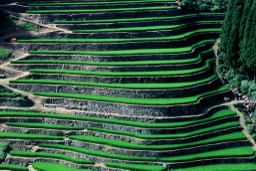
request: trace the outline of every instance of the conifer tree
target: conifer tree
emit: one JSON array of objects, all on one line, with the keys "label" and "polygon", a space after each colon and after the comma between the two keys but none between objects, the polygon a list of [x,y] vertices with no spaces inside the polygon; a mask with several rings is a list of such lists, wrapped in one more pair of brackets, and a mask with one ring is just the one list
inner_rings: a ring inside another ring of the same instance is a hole
[{"label": "conifer tree", "polygon": [[226,54],[226,58],[229,62],[230,60],[231,65],[236,68],[237,62],[239,58],[238,51],[239,53],[239,28],[242,15],[243,12],[244,0],[235,0],[233,6],[234,4],[232,15],[231,27],[230,34],[228,37],[227,49]]},{"label": "conifer tree", "polygon": [[229,0],[228,3],[227,13],[226,13],[224,21],[222,28],[222,31],[220,39],[221,39],[219,46],[219,50],[225,53],[227,52],[226,48],[228,43],[228,39],[232,25],[232,19],[233,5],[233,3],[234,5],[233,0]]}]

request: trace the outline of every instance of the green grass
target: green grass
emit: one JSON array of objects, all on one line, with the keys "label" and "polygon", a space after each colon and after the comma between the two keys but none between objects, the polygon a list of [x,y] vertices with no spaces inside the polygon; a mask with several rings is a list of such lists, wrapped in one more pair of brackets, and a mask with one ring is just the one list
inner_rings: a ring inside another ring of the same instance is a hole
[{"label": "green grass", "polygon": [[215,74],[207,78],[196,81],[188,82],[165,83],[130,83],[124,84],[116,83],[118,84],[110,83],[105,83],[85,82],[75,82],[71,81],[53,80],[12,80],[8,82],[12,83],[18,83],[37,84],[42,84],[65,85],[84,86],[100,87],[109,88],[113,88],[132,89],[171,89],[189,87],[194,86],[206,83],[212,81],[216,78],[216,75]]},{"label": "green grass", "polygon": [[198,136],[196,135],[204,134],[209,132],[218,131],[218,130],[230,128],[240,126],[240,123],[237,121],[233,121],[231,122],[223,123],[218,125],[200,129],[186,133],[172,134],[140,134],[126,131],[114,130],[113,130],[102,128],[91,127],[87,128],[88,130],[93,131],[102,132],[106,133],[119,135],[130,136],[135,138],[146,139],[174,139],[185,138],[193,136]]},{"label": "green grass", "polygon": [[0,132],[0,138],[3,139],[44,139],[48,140],[46,139],[53,140],[62,140],[62,137],[60,136],[50,136],[46,135],[34,134],[26,134],[20,133],[4,132]]},{"label": "green grass", "polygon": [[125,50],[121,50],[101,51],[80,51],[60,50],[31,50],[30,49],[29,54],[55,54],[59,55],[63,54],[68,55],[101,55],[105,56],[114,55],[130,55],[149,54],[167,54],[182,53],[186,53],[190,52],[195,48],[202,45],[215,42],[215,39],[210,39],[206,40],[200,41],[192,45],[186,47],[174,48],[163,48],[153,49],[155,48],[149,49],[139,49]]},{"label": "green grass", "polygon": [[100,96],[84,94],[73,94],[65,93],[45,92],[34,92],[33,94],[38,96],[57,97],[71,98],[76,99],[91,100],[108,102],[121,103],[129,104],[148,105],[172,105],[183,104],[194,103],[198,102],[198,100],[206,96],[211,95],[216,93],[220,93],[224,92],[228,90],[228,86],[223,86],[214,90],[192,96],[187,97],[173,98],[146,98],[148,99],[142,98],[132,98],[118,97]]},{"label": "green grass", "polygon": [[122,169],[136,171],[165,171],[168,170],[164,167],[159,165],[149,165],[133,164],[124,164],[120,163],[106,162],[106,166],[109,167],[119,168]]},{"label": "green grass", "polygon": [[26,13],[29,14],[51,14],[62,13],[60,14],[67,13],[96,13],[111,12],[115,12],[132,11],[136,11],[153,10],[164,10],[177,9],[177,6],[154,6],[152,7],[146,7],[122,8],[103,9],[84,9],[64,10],[31,10],[27,10]]},{"label": "green grass", "polygon": [[52,163],[42,162],[33,162],[32,167],[33,165],[33,168],[39,171],[93,171],[89,169],[82,169],[72,168],[64,165]]},{"label": "green grass", "polygon": [[79,164],[93,164],[95,163],[91,161],[78,158],[76,158],[64,155],[65,154],[54,154],[43,152],[36,152],[22,151],[12,150],[11,152],[10,150],[10,155],[14,156],[27,157],[37,157],[50,158],[63,160],[68,161]]},{"label": "green grass", "polygon": [[98,137],[90,136],[69,136],[70,139],[85,142],[100,144],[118,148],[128,149],[137,150],[152,150],[156,151],[161,150],[170,150],[175,149],[186,148],[203,145],[208,144],[223,142],[230,141],[246,140],[247,139],[245,135],[243,133],[239,132],[234,132],[236,133],[231,133],[210,138],[189,143],[177,144],[156,145],[141,145],[127,142],[118,140],[108,139]]},{"label": "green grass", "polygon": [[5,151],[8,146],[8,144],[6,143],[2,143],[1,141],[0,146],[0,161],[2,161],[5,157],[6,155]]},{"label": "green grass", "polygon": [[84,128],[80,126],[68,126],[53,124],[38,123],[24,122],[7,122],[6,125],[9,126],[19,127],[32,128],[38,128],[51,129],[68,130],[81,130]]},{"label": "green grass", "polygon": [[22,94],[11,91],[11,90],[4,87],[0,87],[0,97],[3,97],[7,99],[8,98],[27,98],[27,96]]},{"label": "green grass", "polygon": [[24,166],[17,165],[11,164],[0,164],[0,169],[3,170],[19,171],[29,171],[27,170],[29,169]]},{"label": "green grass", "polygon": [[96,2],[98,1],[92,2],[64,2],[42,3],[38,3],[28,4],[28,6],[58,6],[75,5],[95,5],[112,4],[121,4],[138,3],[155,2],[175,2],[175,0],[132,0],[130,1],[104,1]]},{"label": "green grass", "polygon": [[[222,19],[221,21],[217,20],[210,21],[206,20],[208,21],[203,21],[193,22],[185,24],[173,25],[169,25],[151,26],[147,26],[133,27],[129,27],[123,28],[125,27],[117,28],[111,28],[97,29],[93,29],[73,30],[73,33],[90,33],[107,32],[122,32],[139,31],[145,31],[160,30],[177,29],[188,25],[195,24],[204,24],[211,23],[222,22]],[[180,39],[180,37],[176,37],[176,39]],[[175,40],[175,38],[174,36],[172,40]]]},{"label": "green grass", "polygon": [[118,62],[96,62],[84,61],[64,60],[14,60],[10,61],[11,63],[26,64],[38,64],[36,63],[43,64],[69,64],[80,65],[99,66],[128,66],[133,65],[131,66],[146,65],[160,65],[179,64],[186,64],[196,62],[202,59],[201,56],[201,55],[211,53],[213,53],[212,47],[211,49],[206,50],[199,53],[195,54],[195,57],[186,59],[181,59],[161,60],[156,60],[136,61],[128,61],[122,62],[124,61]]},{"label": "green grass", "polygon": [[226,15],[223,13],[199,13],[197,14],[188,14],[172,16],[162,17],[152,17],[134,18],[121,18],[113,19],[89,20],[58,20],[52,22],[55,24],[75,24],[92,23],[107,23],[124,22],[130,22],[141,21],[162,20],[177,19],[190,17],[199,16],[212,16],[213,14],[216,15]]},{"label": "green grass", "polygon": [[255,171],[256,165],[255,163],[241,163],[237,164],[214,164],[202,166],[191,167],[176,169],[172,169],[172,171]]},{"label": "green grass", "polygon": [[102,72],[74,70],[64,70],[44,69],[29,69],[29,72],[32,73],[43,73],[62,74],[82,75],[100,76],[121,77],[129,76],[130,77],[149,76],[169,76],[186,75],[196,73],[209,69],[211,61],[212,62],[216,60],[212,58],[213,59],[210,59],[206,60],[203,66],[197,68],[178,70],[158,71],[143,71],[145,72],[138,71],[118,72]]},{"label": "green grass", "polygon": [[18,39],[17,42],[20,43],[103,43],[122,42],[131,42],[150,41],[164,41],[177,40],[185,38],[198,33],[220,32],[221,32],[221,29],[217,28],[210,28],[208,29],[200,29],[184,33],[179,35],[166,37],[151,37],[145,38],[122,38],[116,39],[118,38],[104,39],[81,39],[83,38],[77,39]]},{"label": "green grass", "polygon": [[224,149],[210,151],[199,153],[184,155],[179,156],[163,157],[152,157],[148,157],[128,156],[110,153],[99,150],[93,150],[82,148],[76,147],[57,144],[40,144],[39,147],[50,148],[55,149],[66,150],[83,154],[88,155],[101,157],[111,159],[125,160],[132,161],[157,161],[157,160],[161,162],[182,162],[196,160],[200,159],[215,158],[226,157],[247,156],[252,156],[254,152],[253,152],[252,148],[247,146],[241,147],[226,148]]},{"label": "green grass", "polygon": [[0,117],[39,117],[52,118],[70,120],[91,121],[89,122],[104,123],[120,125],[136,127],[143,128],[174,128],[188,126],[192,125],[206,122],[218,119],[236,115],[236,112],[226,109],[222,109],[206,117],[206,118],[189,121],[174,122],[160,123],[156,123],[140,122],[121,120],[104,118],[92,117],[81,116],[77,116],[58,114],[49,113],[29,112],[4,111],[0,111]]}]

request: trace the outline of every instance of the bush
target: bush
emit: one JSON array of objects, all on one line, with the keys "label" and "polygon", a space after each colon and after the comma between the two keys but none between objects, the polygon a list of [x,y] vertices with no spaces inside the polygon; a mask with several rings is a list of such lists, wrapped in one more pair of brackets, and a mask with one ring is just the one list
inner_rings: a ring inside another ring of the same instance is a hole
[{"label": "bush", "polygon": [[249,88],[251,84],[251,82],[247,80],[243,80],[241,83],[240,89],[242,93],[242,94],[246,94],[247,95],[249,91]]},{"label": "bush", "polygon": [[22,22],[21,28],[22,30],[33,31],[37,29],[37,25],[32,23],[26,22]]},{"label": "bush", "polygon": [[247,124],[247,128],[250,134],[253,132],[253,128],[252,124]]}]

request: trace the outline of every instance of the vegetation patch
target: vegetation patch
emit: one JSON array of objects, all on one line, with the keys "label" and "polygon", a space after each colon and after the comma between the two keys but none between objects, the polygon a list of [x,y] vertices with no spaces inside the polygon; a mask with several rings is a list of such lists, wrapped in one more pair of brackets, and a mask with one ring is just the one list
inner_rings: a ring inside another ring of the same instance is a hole
[{"label": "vegetation patch", "polygon": [[13,54],[8,50],[6,50],[2,48],[0,48],[0,62],[3,60],[5,60],[11,57],[13,57]]},{"label": "vegetation patch", "polygon": [[[6,154],[5,151],[8,146],[8,144],[6,143],[0,143],[0,161],[1,161],[5,158]],[[0,167],[1,169],[1,164]]]},{"label": "vegetation patch", "polygon": [[23,23],[22,21],[21,28],[22,30],[33,31],[37,29],[37,25],[29,22],[24,21]]}]

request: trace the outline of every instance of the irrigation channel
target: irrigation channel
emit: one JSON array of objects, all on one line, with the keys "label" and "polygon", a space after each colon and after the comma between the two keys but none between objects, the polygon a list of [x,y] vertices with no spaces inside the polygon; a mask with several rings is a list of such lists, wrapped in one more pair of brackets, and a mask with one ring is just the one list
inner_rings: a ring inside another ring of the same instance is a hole
[{"label": "irrigation channel", "polygon": [[[11,12],[25,21],[37,23],[49,30],[42,32],[38,31],[30,34],[11,34],[5,38],[2,44],[13,51],[15,58],[2,64],[0,68],[12,73],[9,77],[0,80],[1,85],[14,91],[25,95],[35,104],[25,107],[18,106],[14,107],[1,106],[0,111],[1,128],[0,137],[0,149],[3,161],[0,169],[18,170],[59,171],[120,171],[124,170],[139,171],[199,171],[203,170],[212,171],[226,170],[249,171],[255,170],[255,155],[252,147],[253,145],[240,122],[240,116],[233,108],[233,102],[227,102],[223,99],[233,100],[233,95],[227,86],[222,83],[215,71],[215,55],[213,47],[220,34],[225,13],[192,13],[179,7],[178,3],[172,0],[125,0],[115,1],[109,0],[75,1],[19,0],[0,7],[7,12]],[[17,42],[7,42],[13,36],[17,37]]]}]

